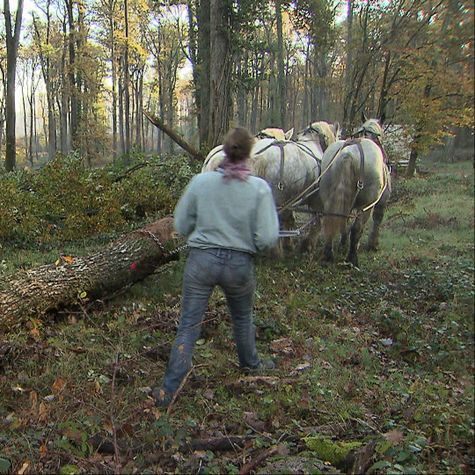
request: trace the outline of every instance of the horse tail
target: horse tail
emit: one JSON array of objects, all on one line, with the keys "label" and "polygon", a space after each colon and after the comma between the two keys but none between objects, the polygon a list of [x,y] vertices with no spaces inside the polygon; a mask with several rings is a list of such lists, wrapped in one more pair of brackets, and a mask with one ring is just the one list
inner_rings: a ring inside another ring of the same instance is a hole
[{"label": "horse tail", "polygon": [[[354,158],[352,154],[343,149],[331,165],[332,169],[328,171],[328,178],[323,177],[322,182],[320,187],[324,206],[324,210],[322,222],[322,230],[325,240],[332,240],[338,232],[342,234],[346,232],[346,227],[348,218],[351,212],[356,186],[356,176]],[[327,186],[324,185],[327,181]]]}]

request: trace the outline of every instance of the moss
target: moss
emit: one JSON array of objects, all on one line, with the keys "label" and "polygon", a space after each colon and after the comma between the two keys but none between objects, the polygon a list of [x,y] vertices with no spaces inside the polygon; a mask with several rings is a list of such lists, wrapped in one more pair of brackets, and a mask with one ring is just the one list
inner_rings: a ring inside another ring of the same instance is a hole
[{"label": "moss", "polygon": [[304,440],[308,448],[317,454],[317,455],[321,460],[330,462],[333,465],[340,465],[351,451],[359,448],[362,444],[359,442],[354,441],[346,442],[335,442],[327,438],[320,436],[312,436],[304,438]]}]

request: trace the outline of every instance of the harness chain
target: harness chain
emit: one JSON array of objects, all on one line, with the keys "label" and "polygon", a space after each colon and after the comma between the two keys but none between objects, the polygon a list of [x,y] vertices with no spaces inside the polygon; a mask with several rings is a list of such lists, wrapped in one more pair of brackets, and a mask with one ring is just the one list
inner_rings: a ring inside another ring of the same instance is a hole
[{"label": "harness chain", "polygon": [[188,244],[185,244],[181,245],[170,251],[167,251],[165,247],[158,237],[150,231],[142,229],[143,230],[137,230],[136,232],[140,234],[142,234],[152,239],[158,246],[163,253],[165,257],[169,257],[173,255],[177,254],[188,247]]}]

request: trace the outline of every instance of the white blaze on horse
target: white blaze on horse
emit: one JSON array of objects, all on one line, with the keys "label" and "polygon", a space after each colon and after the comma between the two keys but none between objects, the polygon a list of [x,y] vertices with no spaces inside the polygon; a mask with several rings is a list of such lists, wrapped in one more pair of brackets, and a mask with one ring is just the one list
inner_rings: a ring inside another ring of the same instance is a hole
[{"label": "white blaze on horse", "polygon": [[[326,150],[322,160],[322,174],[320,178],[320,195],[323,207],[322,229],[325,241],[324,260],[333,261],[333,241],[338,232],[341,236],[344,244],[348,224],[350,224],[350,244],[347,260],[358,267],[358,257],[357,253],[360,240],[365,224],[372,214],[373,222],[368,241],[368,249],[377,249],[379,237],[379,229],[391,191],[391,177],[381,147],[371,139],[363,137],[342,141],[337,141]],[[369,126],[377,133],[378,137],[382,136],[382,128],[376,120],[371,119],[371,123],[365,123],[364,126]]]},{"label": "white blaze on horse", "polygon": [[[276,140],[283,141],[288,140],[292,137],[294,130],[293,128],[286,132],[279,128],[265,128],[255,135],[255,143],[251,155],[250,166],[252,166],[252,158],[255,150],[261,150],[263,146],[273,143]],[[201,172],[212,171],[217,169],[225,157],[223,145],[218,145],[210,151],[204,161]],[[258,145],[261,141],[262,145]]]}]

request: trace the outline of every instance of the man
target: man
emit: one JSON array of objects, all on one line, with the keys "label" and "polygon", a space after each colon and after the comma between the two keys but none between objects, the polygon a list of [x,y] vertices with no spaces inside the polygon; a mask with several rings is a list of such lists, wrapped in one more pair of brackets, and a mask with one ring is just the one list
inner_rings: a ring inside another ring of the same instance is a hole
[{"label": "man", "polygon": [[255,289],[254,255],[274,245],[278,238],[279,226],[277,213],[270,188],[264,180],[253,176],[247,163],[254,140],[246,129],[238,127],[228,132],[224,145],[225,159],[218,170],[199,174],[191,180],[176,207],[174,216],[176,230],[186,237],[190,251],[184,271],[182,295],[181,318],[162,385],[152,391],[157,407],[167,407],[192,365],[192,353],[201,330],[201,324],[211,293],[217,284],[223,290],[230,311],[240,367],[252,371],[274,368],[273,361],[262,361],[257,354],[252,313]]}]

